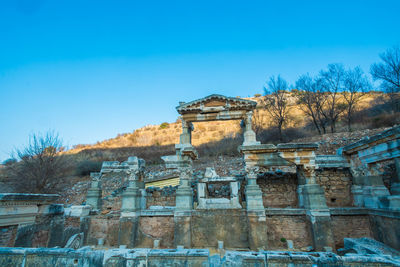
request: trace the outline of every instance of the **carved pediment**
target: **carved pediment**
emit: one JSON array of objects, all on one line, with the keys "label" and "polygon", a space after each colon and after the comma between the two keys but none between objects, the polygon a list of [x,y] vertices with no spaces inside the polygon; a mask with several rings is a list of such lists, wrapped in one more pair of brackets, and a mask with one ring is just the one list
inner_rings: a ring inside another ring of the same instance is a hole
[{"label": "carved pediment", "polygon": [[191,113],[212,113],[224,111],[237,110],[252,110],[256,107],[257,103],[253,101],[244,99],[231,97],[228,97],[221,95],[214,94],[203,98],[193,101],[186,103],[182,103],[176,108],[178,113],[182,114]]}]

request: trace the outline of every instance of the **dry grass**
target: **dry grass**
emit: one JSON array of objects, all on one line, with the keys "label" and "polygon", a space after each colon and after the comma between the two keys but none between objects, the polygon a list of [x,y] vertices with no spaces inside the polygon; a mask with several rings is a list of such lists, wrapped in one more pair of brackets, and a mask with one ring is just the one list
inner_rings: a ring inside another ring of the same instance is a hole
[{"label": "dry grass", "polygon": [[[72,154],[80,153],[98,155],[95,153],[104,153],[106,158],[120,158],[130,151],[135,154],[139,153],[145,156],[152,154],[157,155],[163,151],[168,150],[173,152],[173,145],[179,142],[179,136],[181,132],[181,124],[179,120],[172,123],[164,123],[160,125],[148,125],[134,131],[133,133],[121,134],[116,137],[98,143],[93,145],[78,145],[65,153]],[[194,123],[194,130],[192,133],[192,145],[199,147],[206,144],[215,144],[221,141],[224,142],[229,139],[235,139],[237,135],[241,134],[242,130],[240,126],[240,121],[233,120],[231,121],[221,121],[199,122]],[[315,134],[311,128],[306,128],[310,124],[310,120],[296,103],[296,99],[293,93],[288,93],[290,96],[290,115],[291,119],[285,127],[285,141],[293,140],[296,137],[300,138],[305,134]],[[267,142],[275,142],[275,133],[273,131],[270,117],[267,110],[263,109],[263,97],[254,97],[249,99],[258,102],[258,107],[253,119],[254,124],[259,124],[257,131],[260,141]],[[359,106],[359,110],[367,110],[374,104],[378,98],[382,98],[382,94],[372,92],[363,98]],[[377,125],[371,125],[371,127],[378,126],[380,120],[379,116],[375,121]],[[393,117],[385,116],[384,121],[390,120]],[[358,116],[363,116],[360,112]],[[354,123],[359,123],[359,119]],[[89,149],[94,151],[89,153]],[[362,127],[370,127],[365,125]],[[299,128],[299,131],[294,130]]]}]

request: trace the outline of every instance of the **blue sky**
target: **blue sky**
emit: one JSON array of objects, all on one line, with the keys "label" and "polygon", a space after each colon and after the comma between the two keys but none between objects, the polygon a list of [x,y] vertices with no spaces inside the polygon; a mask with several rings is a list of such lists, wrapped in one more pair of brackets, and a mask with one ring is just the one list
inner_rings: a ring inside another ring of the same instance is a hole
[{"label": "blue sky", "polygon": [[263,92],[263,86],[269,76],[281,74],[290,83],[294,83],[298,76],[307,72],[316,73],[330,63],[342,62],[348,67],[360,66],[367,73],[372,63],[379,61],[379,54],[392,46],[400,43],[400,1],[176,1],[83,1],[17,0],[0,2],[0,161],[5,160],[14,147],[20,147],[27,143],[29,134],[53,129],[59,133],[65,144],[70,146],[81,143],[94,143],[151,124],[175,121],[178,115],[174,109],[179,101],[189,101],[214,93],[246,97]]}]

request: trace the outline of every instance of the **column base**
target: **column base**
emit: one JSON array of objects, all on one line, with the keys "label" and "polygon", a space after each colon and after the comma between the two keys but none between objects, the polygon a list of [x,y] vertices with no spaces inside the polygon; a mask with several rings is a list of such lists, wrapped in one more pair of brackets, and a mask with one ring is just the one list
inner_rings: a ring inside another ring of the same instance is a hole
[{"label": "column base", "polygon": [[100,210],[101,208],[101,193],[102,193],[100,188],[90,188],[87,193],[86,204],[86,205],[90,205],[94,210]]},{"label": "column base", "polygon": [[255,185],[248,185],[247,184],[245,193],[246,195],[246,208],[248,212],[260,212],[265,215],[265,209],[263,205],[262,192],[258,185],[254,184]]}]

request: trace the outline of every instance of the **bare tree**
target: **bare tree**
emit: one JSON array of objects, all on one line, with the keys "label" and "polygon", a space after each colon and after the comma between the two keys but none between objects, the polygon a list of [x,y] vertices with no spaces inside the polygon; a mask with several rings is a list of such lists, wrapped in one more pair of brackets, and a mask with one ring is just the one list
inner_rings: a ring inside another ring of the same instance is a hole
[{"label": "bare tree", "polygon": [[342,64],[329,64],[327,70],[320,71],[320,76],[318,81],[322,87],[324,92],[327,96],[326,101],[327,114],[332,134],[334,131],[335,133],[336,123],[338,120],[340,115],[344,112],[346,106],[338,102],[341,93],[344,89],[344,85],[346,74],[345,70]]},{"label": "bare tree", "polygon": [[400,89],[400,46],[396,46],[379,55],[383,63],[374,63],[371,67],[370,72],[374,80],[378,80],[381,81],[381,88],[388,93],[390,101],[390,105],[392,109],[392,113],[400,110],[400,99],[399,95]]},{"label": "bare tree", "polygon": [[327,96],[320,87],[321,84],[310,76],[308,73],[307,75],[303,75],[296,81],[297,97],[297,101],[300,107],[307,116],[311,117],[313,123],[319,134],[326,133],[326,128],[328,121],[327,113],[325,109],[325,104],[327,100]]},{"label": "bare tree", "polygon": [[51,131],[48,131],[45,135],[37,134],[30,136],[28,145],[24,148],[15,150],[15,155],[18,160],[16,163],[7,166],[7,173],[16,191],[20,192],[41,193],[51,193],[61,185],[60,183],[65,176],[69,166],[68,165],[65,156],[58,154],[62,149],[62,142],[58,135]]},{"label": "bare tree", "polygon": [[279,132],[279,138],[281,142],[283,138],[282,133],[282,128],[287,122],[289,118],[288,113],[289,109],[288,102],[288,91],[287,93],[288,86],[286,81],[278,75],[277,79],[273,75],[270,79],[268,83],[268,88],[264,88],[265,92],[265,100],[266,108],[271,117]]},{"label": "bare tree", "polygon": [[370,91],[371,85],[361,69],[357,66],[354,70],[350,70],[346,71],[344,85],[345,87],[342,93],[346,104],[346,118],[347,122],[348,130],[351,131],[351,126],[353,114],[356,109],[358,104],[367,91]]},{"label": "bare tree", "polygon": [[267,119],[265,115],[264,115],[262,111],[265,107],[265,99],[263,98],[259,98],[257,102],[257,106],[253,113],[252,123],[253,127],[254,132],[255,130],[256,135],[259,135],[265,127],[265,126],[267,123]]}]

